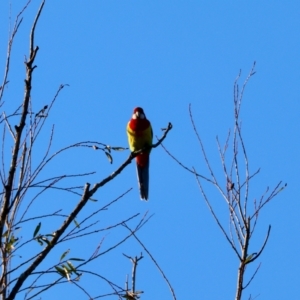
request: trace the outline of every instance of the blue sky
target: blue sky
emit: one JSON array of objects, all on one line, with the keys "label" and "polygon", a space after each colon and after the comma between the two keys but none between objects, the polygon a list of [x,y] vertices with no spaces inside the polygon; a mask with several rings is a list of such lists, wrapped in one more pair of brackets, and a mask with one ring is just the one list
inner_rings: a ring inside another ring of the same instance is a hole
[{"label": "blue sky", "polygon": [[[217,135],[224,144],[228,130],[233,124],[233,83],[241,68],[241,85],[256,60],[256,73],[247,86],[242,107],[243,134],[248,153],[251,171],[262,170],[250,186],[252,199],[259,198],[267,186],[273,187],[281,180],[289,186],[261,212],[256,234],[250,246],[255,253],[263,242],[268,225],[272,225],[271,236],[264,252],[249,270],[248,277],[258,264],[262,264],[257,276],[245,292],[244,299],[248,299],[250,294],[257,299],[296,299],[300,297],[298,274],[300,244],[299,239],[299,208],[298,184],[300,160],[299,132],[300,24],[298,1],[180,1],[90,1],[47,1],[37,27],[35,41],[40,49],[37,55],[32,94],[33,112],[50,103],[60,84],[70,84],[61,93],[48,120],[36,152],[37,157],[45,151],[52,124],[56,124],[52,152],[77,141],[97,141],[114,146],[127,146],[126,127],[135,106],[143,107],[156,135],[161,136],[161,129],[171,122],[174,126],[163,145],[188,167],[194,166],[198,172],[208,175],[188,114],[188,106],[191,102],[195,121],[209,157],[221,182],[223,177],[215,140]],[[139,200],[134,163],[128,166],[118,178],[97,192],[98,202],[89,203],[79,219],[132,188],[131,192],[109,210],[99,216],[101,226],[107,226],[139,212],[143,215],[147,211],[154,215],[138,234],[158,262],[172,284],[178,299],[234,299],[238,262],[235,255],[218,228],[204,203],[194,177],[179,167],[160,147],[152,151],[150,171],[150,201],[146,203]],[[97,171],[87,179],[76,179],[72,184],[96,183],[110,174],[127,158],[128,152],[114,153],[114,162],[111,166],[101,152],[88,149],[75,149],[52,163],[42,174],[42,178],[58,174]],[[8,111],[23,101],[24,55],[28,55],[29,31],[40,2],[34,0],[26,11],[13,48],[9,84],[5,91],[4,100]],[[94,263],[92,268],[124,287],[125,275],[131,272],[131,266],[121,253],[133,256],[138,255],[143,249],[132,240]],[[148,256],[143,252],[144,258],[139,265],[137,273],[137,288],[144,291],[142,299],[172,299],[168,287]],[[72,246],[72,256],[89,257],[104,236],[103,249],[109,248],[110,244],[127,233],[125,229],[108,233],[101,233]],[[37,202],[31,213],[60,206],[66,214],[77,204],[78,197],[48,193]],[[9,23],[9,1],[2,1],[0,12],[0,70],[4,70]],[[228,223],[226,203],[209,188],[208,194],[221,219]],[[65,299],[66,290],[71,299],[86,299],[75,286],[66,285],[52,290]],[[83,278],[95,297],[103,286],[96,280]],[[26,1],[11,1],[11,16],[13,20]],[[41,299],[53,299],[53,292],[47,292]],[[51,259],[55,260],[65,248],[61,247]],[[54,224],[43,224],[45,229],[53,230]]]}]

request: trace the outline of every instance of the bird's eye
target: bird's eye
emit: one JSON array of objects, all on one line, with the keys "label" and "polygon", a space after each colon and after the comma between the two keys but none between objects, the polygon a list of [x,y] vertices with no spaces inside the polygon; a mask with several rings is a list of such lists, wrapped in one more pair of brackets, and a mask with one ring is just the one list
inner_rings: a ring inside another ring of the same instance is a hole
[{"label": "bird's eye", "polygon": [[140,115],[141,120],[142,119],[146,118],[145,117],[145,116],[142,112]]}]

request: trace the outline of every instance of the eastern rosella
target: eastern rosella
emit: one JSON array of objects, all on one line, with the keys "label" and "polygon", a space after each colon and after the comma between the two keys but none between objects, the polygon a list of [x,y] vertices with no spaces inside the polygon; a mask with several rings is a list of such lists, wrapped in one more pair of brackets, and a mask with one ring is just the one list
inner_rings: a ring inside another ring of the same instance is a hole
[{"label": "eastern rosella", "polygon": [[[129,147],[132,152],[139,150],[148,145],[152,145],[152,141],[153,135],[152,128],[150,123],[147,119],[144,112],[142,108],[138,107],[134,109],[132,117],[127,126],[127,133],[128,137]],[[149,158],[151,149],[150,149],[137,155],[136,158],[137,173],[141,199],[148,200],[149,178]]]}]

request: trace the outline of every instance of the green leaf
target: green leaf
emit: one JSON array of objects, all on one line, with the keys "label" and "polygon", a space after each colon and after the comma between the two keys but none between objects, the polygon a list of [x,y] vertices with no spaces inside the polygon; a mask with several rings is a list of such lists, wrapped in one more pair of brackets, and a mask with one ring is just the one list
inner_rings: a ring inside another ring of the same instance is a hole
[{"label": "green leaf", "polygon": [[65,270],[57,266],[55,266],[55,268],[60,275],[66,278],[67,278],[66,275],[65,271],[63,271]]},{"label": "green leaf", "polygon": [[18,237],[16,240],[15,237],[12,235],[10,239],[9,240],[9,241],[6,245],[6,251],[10,252],[9,253],[13,250],[14,250],[14,243],[18,241]]},{"label": "green leaf", "polygon": [[48,245],[52,244],[51,243],[46,237],[41,237],[41,241],[42,240]]},{"label": "green leaf", "polygon": [[64,264],[63,266],[62,264],[63,269],[67,271],[68,274],[72,274],[73,272],[73,271],[69,266]]},{"label": "green leaf", "polygon": [[250,262],[253,257],[253,254],[252,254],[248,256],[245,261],[245,264]]},{"label": "green leaf", "polygon": [[80,275],[80,272],[79,274],[73,264],[69,261],[67,261],[67,263],[69,267],[71,270],[72,271],[78,276]]},{"label": "green leaf", "polygon": [[86,261],[84,259],[76,258],[71,258],[68,260],[79,261]]},{"label": "green leaf", "polygon": [[78,222],[77,223],[76,219],[74,219],[74,222],[77,228],[80,228],[80,226]]},{"label": "green leaf", "polygon": [[66,255],[70,252],[70,249],[68,249],[68,250],[64,252],[61,256],[60,261],[62,261]]},{"label": "green leaf", "polygon": [[112,150],[119,151],[127,150],[129,148],[119,147],[111,147]]},{"label": "green leaf", "polygon": [[110,163],[112,164],[113,160],[112,156],[107,152],[105,150],[105,153]]},{"label": "green leaf", "polygon": [[41,227],[41,222],[39,222],[39,223],[36,227],[34,232],[33,237],[37,237],[36,236],[38,233]]},{"label": "green leaf", "polygon": [[72,271],[76,271],[76,269],[73,264],[69,261],[67,261],[68,266],[69,266]]},{"label": "green leaf", "polygon": [[7,237],[8,235],[8,230],[4,232],[2,236],[3,237]]},{"label": "green leaf", "polygon": [[69,270],[65,267],[67,266],[63,266],[63,270],[65,271],[66,277],[68,280],[69,281],[70,281]]}]

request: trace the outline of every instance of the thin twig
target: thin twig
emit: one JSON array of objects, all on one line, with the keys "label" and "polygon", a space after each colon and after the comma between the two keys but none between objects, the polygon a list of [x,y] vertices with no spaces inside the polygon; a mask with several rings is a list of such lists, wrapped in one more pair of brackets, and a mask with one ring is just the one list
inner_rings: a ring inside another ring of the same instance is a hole
[{"label": "thin twig", "polygon": [[245,289],[249,286],[251,282],[254,278],[259,269],[261,265],[261,262],[256,269],[253,275],[246,285],[242,288]]},{"label": "thin twig", "polygon": [[3,82],[0,88],[0,103],[1,101],[3,96],[4,90],[5,85],[8,83],[7,79],[9,71],[10,65],[10,61],[12,48],[14,40],[15,35],[16,35],[20,25],[21,25],[23,18],[22,18],[19,20],[20,17],[26,9],[29,4],[32,1],[30,0],[29,0],[17,16],[15,22],[15,24],[8,43],[7,57],[6,62],[4,76]]},{"label": "thin twig", "polygon": [[168,155],[182,167],[186,170],[194,175],[195,175],[203,179],[204,179],[209,182],[213,183],[215,182],[206,177],[198,173],[193,173],[195,172],[191,169],[187,167],[183,164],[174,156],[167,150],[163,144],[161,144],[162,147]]},{"label": "thin twig", "polygon": [[260,256],[264,249],[267,243],[270,233],[271,229],[271,225],[269,225],[267,234],[264,242],[260,250],[252,259],[247,262],[248,263],[246,264],[251,263],[254,261]]},{"label": "thin twig", "polygon": [[201,184],[200,180],[196,177],[197,182],[201,192],[213,216],[219,227],[223,233],[225,237],[235,252],[239,259],[240,261],[241,259],[241,257],[237,250],[235,246],[230,239],[225,230],[221,224],[212,207],[210,204],[209,200],[207,198],[206,194],[205,194]]},{"label": "thin twig", "polygon": [[173,288],[171,284],[161,268],[160,267],[159,265],[152,255],[141,241],[136,235],[134,231],[133,231],[128,227],[126,223],[124,223],[124,227],[125,227],[131,232],[133,236],[138,242],[150,257],[151,259],[154,263],[160,272],[164,279],[167,283],[170,289],[174,300],[176,300],[176,296]]}]

